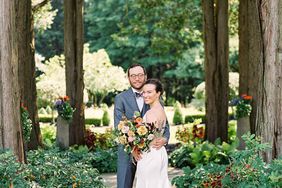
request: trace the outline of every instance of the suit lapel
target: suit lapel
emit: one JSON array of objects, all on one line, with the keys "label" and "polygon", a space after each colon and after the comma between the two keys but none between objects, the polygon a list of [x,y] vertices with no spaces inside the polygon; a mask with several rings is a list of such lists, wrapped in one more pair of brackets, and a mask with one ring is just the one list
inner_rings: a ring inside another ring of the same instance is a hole
[{"label": "suit lapel", "polygon": [[139,111],[140,112],[139,108],[138,107],[137,100],[136,102],[135,94],[134,94],[132,89],[130,87],[127,92],[128,99],[129,103],[131,106],[135,111]]},{"label": "suit lapel", "polygon": [[142,118],[149,109],[149,105],[148,105],[144,103],[141,113]]}]

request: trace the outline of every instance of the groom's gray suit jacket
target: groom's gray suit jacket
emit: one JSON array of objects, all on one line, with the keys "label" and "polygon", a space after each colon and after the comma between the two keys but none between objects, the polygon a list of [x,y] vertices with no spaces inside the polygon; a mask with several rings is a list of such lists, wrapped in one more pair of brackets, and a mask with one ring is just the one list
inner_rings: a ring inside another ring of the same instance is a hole
[{"label": "groom's gray suit jacket", "polygon": [[[140,112],[142,117],[143,117],[145,113],[149,110],[149,106],[145,104],[144,104],[143,108],[141,112],[140,111],[137,104],[135,96],[135,94],[132,89],[133,88],[129,88],[129,89],[119,94],[115,97],[114,110],[114,125],[116,129],[118,125],[124,114],[128,119],[132,119],[135,111],[139,111]],[[132,188],[133,186],[133,182],[136,170],[136,166],[132,163],[130,156],[123,150],[123,146],[119,144],[118,151],[118,162],[117,167],[118,165],[117,174],[117,188]],[[168,142],[170,135],[169,126],[167,122],[164,133],[164,137],[166,137]]]}]

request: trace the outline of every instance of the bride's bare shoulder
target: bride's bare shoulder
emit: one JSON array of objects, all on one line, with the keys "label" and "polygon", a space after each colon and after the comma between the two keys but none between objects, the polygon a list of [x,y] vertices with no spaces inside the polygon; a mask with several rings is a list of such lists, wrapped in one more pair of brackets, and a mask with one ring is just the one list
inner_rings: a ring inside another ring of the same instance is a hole
[{"label": "bride's bare shoulder", "polygon": [[165,119],[165,114],[163,110],[157,109],[150,109],[148,112],[147,110],[146,117],[147,122],[154,122],[159,121],[163,119]]}]

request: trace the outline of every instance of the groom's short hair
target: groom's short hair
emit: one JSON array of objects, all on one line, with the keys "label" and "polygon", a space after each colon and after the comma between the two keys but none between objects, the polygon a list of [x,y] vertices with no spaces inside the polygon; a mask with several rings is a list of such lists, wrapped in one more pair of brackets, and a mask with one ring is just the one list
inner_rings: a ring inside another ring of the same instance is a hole
[{"label": "groom's short hair", "polygon": [[129,70],[135,67],[139,67],[138,66],[142,68],[144,72],[145,76],[147,74],[146,71],[145,67],[143,65],[136,63],[132,64],[127,70],[127,74],[129,78],[130,74],[129,76]]}]

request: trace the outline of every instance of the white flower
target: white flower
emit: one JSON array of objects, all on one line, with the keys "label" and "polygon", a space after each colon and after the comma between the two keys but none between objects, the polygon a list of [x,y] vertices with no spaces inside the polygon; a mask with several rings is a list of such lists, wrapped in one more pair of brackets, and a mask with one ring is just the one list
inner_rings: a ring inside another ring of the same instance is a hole
[{"label": "white flower", "polygon": [[122,129],[122,133],[128,133],[129,129],[129,127],[127,126],[123,126]]},{"label": "white flower", "polygon": [[148,140],[153,140],[155,136],[153,134],[149,134],[148,136]]}]

